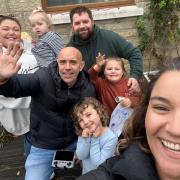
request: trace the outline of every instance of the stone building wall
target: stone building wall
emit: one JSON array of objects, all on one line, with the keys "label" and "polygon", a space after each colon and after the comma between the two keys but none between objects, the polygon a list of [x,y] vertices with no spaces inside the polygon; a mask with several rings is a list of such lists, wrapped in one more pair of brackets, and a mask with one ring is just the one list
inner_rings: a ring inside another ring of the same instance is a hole
[{"label": "stone building wall", "polygon": [[[30,29],[28,21],[28,17],[31,11],[36,7],[40,6],[41,4],[41,0],[21,0],[17,1],[13,0],[0,0],[0,10],[2,15],[12,14],[16,16],[20,21],[22,25],[22,30],[28,32],[33,36]],[[116,32],[131,42],[136,46],[137,46],[139,42],[138,31],[137,33],[136,23],[137,17],[127,17],[125,18],[103,20],[101,20],[95,21],[96,24],[103,28],[104,28],[115,31]],[[70,37],[71,33],[70,24],[57,24],[59,25],[54,25],[54,30],[60,34],[64,40],[65,43],[67,43]],[[147,55],[149,54],[145,54],[144,57],[144,71],[150,70],[149,69],[149,64],[151,61],[151,66],[150,68],[151,70],[159,68],[157,66],[157,60],[152,58]],[[136,0],[136,5],[139,7],[143,7],[144,11],[148,11],[148,8],[149,0]],[[173,46],[171,50],[170,48],[170,53],[176,54],[173,51]]]}]

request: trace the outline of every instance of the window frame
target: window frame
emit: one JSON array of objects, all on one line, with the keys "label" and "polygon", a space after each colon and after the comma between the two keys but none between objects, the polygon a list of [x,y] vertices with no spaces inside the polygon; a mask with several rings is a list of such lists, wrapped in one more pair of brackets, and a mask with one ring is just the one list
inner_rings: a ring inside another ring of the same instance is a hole
[{"label": "window frame", "polygon": [[[106,2],[90,3],[84,3],[83,2],[83,6],[85,6],[91,9],[95,9],[112,8],[116,8],[122,6],[135,5],[135,0],[121,0],[118,2]],[[77,5],[78,7],[78,5],[82,5],[82,4],[76,4],[60,6],[54,6],[48,7],[48,0],[41,0],[43,10],[48,13],[57,13],[57,12],[61,13],[69,11]]]}]

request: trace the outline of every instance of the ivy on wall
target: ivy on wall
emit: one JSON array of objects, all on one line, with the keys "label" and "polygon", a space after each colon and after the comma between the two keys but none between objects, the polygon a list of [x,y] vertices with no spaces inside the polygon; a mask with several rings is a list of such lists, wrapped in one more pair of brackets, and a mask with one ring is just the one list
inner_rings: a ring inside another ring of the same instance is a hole
[{"label": "ivy on wall", "polygon": [[[139,47],[143,53],[146,52],[151,56],[149,57],[153,56],[158,59],[159,65],[168,57],[167,51],[169,47],[173,45],[176,51],[178,57],[179,55],[180,57],[180,51],[178,48],[178,44],[180,41],[180,35],[179,18],[177,14],[177,13],[180,9],[180,0],[150,0],[150,3],[149,12],[137,19],[137,26],[139,34],[140,42]],[[151,70],[150,67],[150,63],[149,66],[149,70]]]}]

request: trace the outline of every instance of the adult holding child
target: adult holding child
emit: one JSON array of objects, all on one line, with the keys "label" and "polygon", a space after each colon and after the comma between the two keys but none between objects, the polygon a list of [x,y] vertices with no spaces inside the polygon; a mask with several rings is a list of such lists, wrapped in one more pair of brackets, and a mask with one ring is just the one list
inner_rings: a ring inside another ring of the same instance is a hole
[{"label": "adult holding child", "polygon": [[[30,97],[18,98],[19,99],[11,98],[7,98],[3,96],[0,96],[0,122],[6,130],[16,136],[17,136],[25,134],[26,138],[25,139],[25,154],[28,155],[29,151],[29,147],[28,138],[30,137],[28,131],[29,131],[30,117],[30,105],[31,99]],[[0,18],[0,41],[2,49],[3,54],[7,53],[8,49],[8,44],[12,42],[12,43],[19,42],[24,49],[24,50],[19,60],[17,61],[21,63],[21,67],[18,72],[20,74],[24,74],[31,73],[37,70],[38,68],[37,62],[34,56],[31,52],[32,43],[28,41],[21,39],[21,26],[19,21],[14,17],[1,15]]]},{"label": "adult holding child", "polygon": [[17,61],[21,53],[21,49],[19,49],[18,44],[14,45],[14,46],[10,44],[8,52],[6,55],[0,55],[0,94],[13,97],[30,96],[32,97],[30,127],[32,136],[31,139],[31,144],[32,144],[30,153],[27,158],[25,166],[26,170],[26,180],[36,180],[34,179],[42,180],[49,179],[53,171],[53,167],[51,167],[53,156],[56,150],[62,149],[75,150],[76,147],[77,137],[74,130],[71,114],[74,105],[82,98],[89,96],[94,96],[94,88],[89,79],[87,73],[83,71],[84,63],[80,51],[73,47],[67,47],[62,49],[59,54],[57,61],[52,62],[48,67],[41,68],[33,74],[21,75],[15,75],[20,67]]},{"label": "adult holding child", "polygon": [[124,58],[128,60],[130,64],[130,77],[127,85],[131,91],[139,91],[139,87],[138,80],[142,75],[143,70],[142,57],[140,51],[136,48],[130,43],[116,33],[114,32],[103,29],[101,29],[95,24],[92,16],[92,12],[87,7],[79,6],[72,9],[70,13],[70,18],[72,29],[73,35],[69,43],[70,45],[75,47],[79,49],[82,53],[86,68],[89,69],[92,65],[96,63],[95,60],[99,52],[107,57],[117,57]]},{"label": "adult holding child", "polygon": [[176,83],[180,81],[180,58],[178,57],[165,63],[161,70],[149,84],[143,101],[131,120],[126,125],[124,132],[124,139],[121,139],[118,146],[118,151],[121,155],[109,159],[96,170],[92,171],[81,177],[77,180],[95,180],[99,179],[104,180],[141,180],[139,179],[148,180],[180,180],[180,106],[180,83]]},{"label": "adult holding child", "polygon": [[56,61],[58,55],[60,51],[64,46],[62,38],[57,33],[52,31],[52,23],[50,19],[46,13],[40,8],[38,8],[34,10],[33,11],[29,17],[30,24],[33,32],[38,38],[37,42],[36,42],[34,47],[32,48],[32,52],[35,56],[40,67],[47,67],[51,62]]}]

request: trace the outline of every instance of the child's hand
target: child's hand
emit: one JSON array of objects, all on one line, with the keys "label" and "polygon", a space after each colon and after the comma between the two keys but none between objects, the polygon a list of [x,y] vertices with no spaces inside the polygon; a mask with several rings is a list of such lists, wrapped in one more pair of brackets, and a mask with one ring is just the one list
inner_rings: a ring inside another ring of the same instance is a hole
[{"label": "child's hand", "polygon": [[32,44],[35,45],[37,41],[34,39],[32,39]]},{"label": "child's hand", "polygon": [[89,129],[87,128],[85,128],[82,132],[82,137],[89,137],[91,134]]},{"label": "child's hand", "polygon": [[97,137],[101,135],[102,131],[102,127],[100,126],[95,127],[97,128],[92,128],[91,127],[90,132],[93,137]]},{"label": "child's hand", "polygon": [[130,107],[132,103],[130,99],[128,98],[123,98],[120,102],[121,106],[124,107]]},{"label": "child's hand", "polygon": [[102,67],[105,63],[106,62],[105,57],[105,55],[103,55],[99,52],[97,57],[96,58],[96,63],[99,68],[103,68]]},{"label": "child's hand", "polygon": [[80,165],[82,168],[82,160],[79,160],[75,152],[73,159],[76,165]]}]

